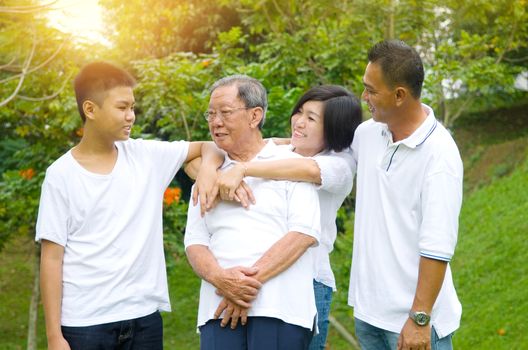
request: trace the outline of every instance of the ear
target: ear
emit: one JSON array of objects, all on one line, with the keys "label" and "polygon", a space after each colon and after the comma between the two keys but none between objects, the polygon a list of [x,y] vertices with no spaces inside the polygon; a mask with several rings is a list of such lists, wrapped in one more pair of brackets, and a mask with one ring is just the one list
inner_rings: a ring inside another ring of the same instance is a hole
[{"label": "ear", "polygon": [[409,95],[409,93],[406,88],[400,86],[395,89],[395,98],[396,104],[397,106],[401,106]]},{"label": "ear", "polygon": [[83,110],[86,117],[86,119],[88,119],[93,120],[95,116],[96,115],[94,115],[97,108],[97,106],[94,102],[89,100],[85,100],[82,105]]},{"label": "ear", "polygon": [[251,112],[249,122],[249,124],[251,128],[258,128],[258,126],[262,119],[263,119],[264,113],[263,109],[260,107],[254,107]]}]

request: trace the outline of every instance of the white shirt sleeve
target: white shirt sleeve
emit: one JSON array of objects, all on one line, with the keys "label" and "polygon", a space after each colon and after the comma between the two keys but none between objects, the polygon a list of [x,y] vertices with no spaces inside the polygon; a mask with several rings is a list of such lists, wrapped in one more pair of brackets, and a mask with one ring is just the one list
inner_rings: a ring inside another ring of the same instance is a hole
[{"label": "white shirt sleeve", "polygon": [[288,191],[288,232],[295,231],[314,237],[317,241],[316,245],[319,245],[321,228],[320,219],[320,211],[318,195],[313,184],[302,182],[291,182]]},{"label": "white shirt sleeve", "polygon": [[[210,240],[210,235],[206,226],[205,222],[205,218],[200,216],[200,206],[199,202],[195,207],[191,200],[189,203],[188,210],[187,221],[184,239],[184,244],[185,248],[186,248],[192,245],[200,245],[209,246]],[[193,191],[195,189],[193,185]]]},{"label": "white shirt sleeve", "polygon": [[462,201],[462,177],[446,171],[441,171],[430,175],[426,178],[422,192],[422,211],[423,219],[420,229],[419,247],[421,256],[444,261],[449,261],[453,255],[456,246],[458,234],[458,222]]},{"label": "white shirt sleeve", "polygon": [[356,165],[352,155],[348,152],[334,152],[330,154],[312,157],[319,167],[321,175],[321,185],[316,188],[319,190],[324,190],[331,193],[348,193],[351,191],[353,182],[353,176],[356,169]]},{"label": "white shirt sleeve", "polygon": [[36,235],[35,240],[40,242],[43,239],[65,246],[67,241],[69,216],[68,205],[68,201],[64,186],[57,186],[52,184],[53,180],[53,174],[47,170],[42,188],[36,227]]},{"label": "white shirt sleeve", "polygon": [[143,140],[143,144],[147,150],[149,157],[154,161],[156,173],[160,175],[163,182],[167,186],[181,167],[187,157],[189,149],[189,142],[185,141],[175,141],[171,142],[165,141],[147,140]]}]

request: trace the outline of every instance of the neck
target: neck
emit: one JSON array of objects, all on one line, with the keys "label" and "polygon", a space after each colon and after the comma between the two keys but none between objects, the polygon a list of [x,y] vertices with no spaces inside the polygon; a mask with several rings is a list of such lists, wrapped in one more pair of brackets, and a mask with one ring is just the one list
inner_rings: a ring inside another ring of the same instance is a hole
[{"label": "neck", "polygon": [[238,146],[241,147],[236,147],[236,150],[230,151],[227,152],[230,158],[236,161],[246,162],[252,160],[262,149],[266,144],[266,143],[263,139],[260,133],[257,135],[253,135],[250,139],[239,142]]},{"label": "neck", "polygon": [[395,117],[388,126],[392,134],[393,138],[393,143],[404,139],[408,137],[424,122],[427,117],[427,114],[419,100],[416,100],[406,106],[402,106]]},{"label": "neck", "polygon": [[84,154],[99,155],[112,154],[115,150],[115,140],[109,140],[99,135],[89,128],[85,128],[81,140],[77,146],[76,145],[77,152]]}]

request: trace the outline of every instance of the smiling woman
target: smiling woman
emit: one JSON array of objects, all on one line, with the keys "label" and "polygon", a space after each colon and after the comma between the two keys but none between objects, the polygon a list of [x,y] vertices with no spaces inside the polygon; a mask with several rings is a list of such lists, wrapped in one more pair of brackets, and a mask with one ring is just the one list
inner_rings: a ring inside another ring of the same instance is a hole
[{"label": "smiling woman", "polygon": [[88,41],[95,41],[103,44],[109,46],[110,44],[103,34],[104,24],[102,18],[101,8],[98,3],[98,0],[58,0],[47,14],[51,25],[56,28],[64,32],[69,33],[77,40]]}]

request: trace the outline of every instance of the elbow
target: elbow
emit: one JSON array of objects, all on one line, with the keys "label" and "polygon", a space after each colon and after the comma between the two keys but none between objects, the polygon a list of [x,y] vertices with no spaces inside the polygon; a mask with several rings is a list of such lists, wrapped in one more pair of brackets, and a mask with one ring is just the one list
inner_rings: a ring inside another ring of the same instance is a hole
[{"label": "elbow", "polygon": [[315,160],[311,160],[311,164],[308,170],[309,180],[313,183],[317,185],[321,185],[322,181],[321,176],[321,171],[316,161]]},{"label": "elbow", "polygon": [[302,233],[301,232],[302,238],[302,246],[304,250],[308,250],[307,249],[318,244],[318,240],[314,237],[313,236]]}]

